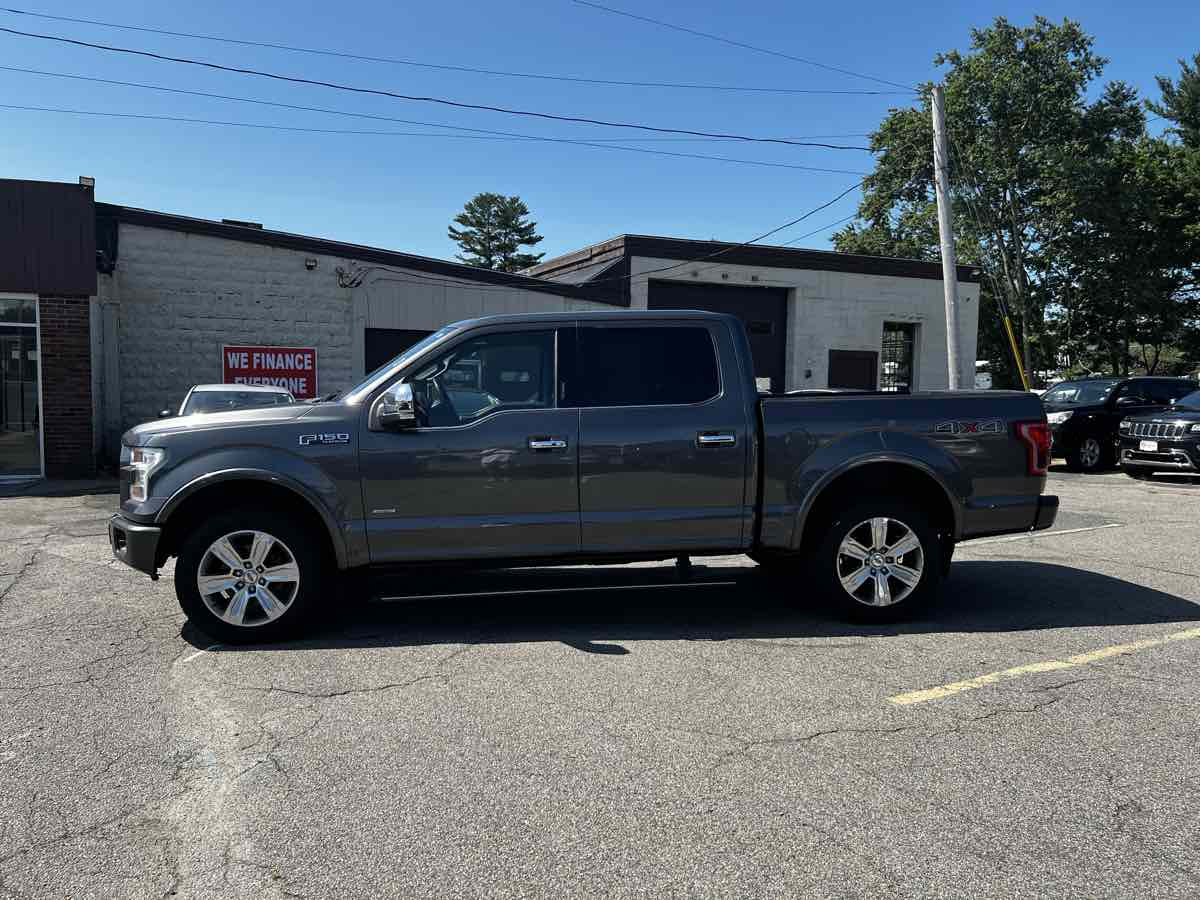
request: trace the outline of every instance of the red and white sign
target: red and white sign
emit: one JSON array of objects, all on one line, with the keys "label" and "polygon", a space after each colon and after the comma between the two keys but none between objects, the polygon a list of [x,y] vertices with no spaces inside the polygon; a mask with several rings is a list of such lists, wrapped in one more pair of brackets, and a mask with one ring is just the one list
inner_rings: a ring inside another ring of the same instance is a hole
[{"label": "red and white sign", "polygon": [[290,391],[297,399],[311,399],[317,396],[317,354],[315,348],[301,348],[258,346],[227,346],[222,347],[223,382],[227,384],[256,384],[278,386]]}]

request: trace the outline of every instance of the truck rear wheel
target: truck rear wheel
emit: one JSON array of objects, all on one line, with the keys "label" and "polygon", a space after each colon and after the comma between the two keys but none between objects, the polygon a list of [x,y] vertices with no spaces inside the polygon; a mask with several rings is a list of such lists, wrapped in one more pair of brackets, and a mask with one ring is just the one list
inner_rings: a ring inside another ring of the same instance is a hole
[{"label": "truck rear wheel", "polygon": [[327,566],[324,549],[304,525],[274,510],[243,507],[205,520],[182,544],[173,576],[180,606],[194,626],[224,643],[266,643],[294,636],[303,628],[324,590]]},{"label": "truck rear wheel", "polygon": [[836,514],[829,525],[816,560],[816,574],[836,608],[846,617],[863,622],[886,622],[901,619],[930,604],[939,593],[942,575],[942,546],[927,516],[917,507],[901,498],[882,498],[852,503]]}]

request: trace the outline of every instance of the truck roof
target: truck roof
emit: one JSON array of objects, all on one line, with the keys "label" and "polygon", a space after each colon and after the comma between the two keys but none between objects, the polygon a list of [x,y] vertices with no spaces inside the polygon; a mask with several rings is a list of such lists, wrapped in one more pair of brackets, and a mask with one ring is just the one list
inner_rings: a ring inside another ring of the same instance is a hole
[{"label": "truck roof", "polygon": [[553,321],[561,321],[565,319],[592,320],[653,320],[666,318],[677,319],[686,319],[736,321],[736,317],[729,314],[701,310],[641,309],[615,309],[595,311],[570,311],[500,314],[479,317],[452,323],[454,327],[465,327],[486,324],[508,324],[542,320]]}]

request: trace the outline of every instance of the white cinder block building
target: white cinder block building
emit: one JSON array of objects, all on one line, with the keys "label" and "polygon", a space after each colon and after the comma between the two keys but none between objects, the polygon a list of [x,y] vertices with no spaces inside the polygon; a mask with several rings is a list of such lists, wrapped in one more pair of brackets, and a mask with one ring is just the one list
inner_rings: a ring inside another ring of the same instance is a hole
[{"label": "white cinder block building", "polygon": [[[206,220],[94,202],[89,188],[29,182],[0,182],[0,213],[11,212],[13,233],[29,237],[0,271],[0,311],[14,320],[0,337],[28,348],[30,361],[46,350],[41,381],[32,362],[22,368],[20,390],[0,388],[0,397],[41,397],[46,422],[36,409],[1,415],[24,429],[18,450],[0,452],[0,477],[13,473],[81,474],[116,457],[122,430],[175,406],[196,383],[277,380],[304,385],[304,396],[340,390],[428,333],[454,320],[497,313],[623,308],[704,309],[734,313],[748,325],[760,387],[774,391],[834,387],[937,391],[948,386],[941,270],[938,264],[788,248],[626,235],[545,262],[520,275],[491,272],[441,260],[265,229],[254,223]],[[962,357],[968,367],[976,357],[979,271],[960,266]],[[269,357],[307,360],[299,371],[230,364]],[[81,273],[67,284],[50,276],[67,270]],[[94,254],[95,284],[81,274]]]}]

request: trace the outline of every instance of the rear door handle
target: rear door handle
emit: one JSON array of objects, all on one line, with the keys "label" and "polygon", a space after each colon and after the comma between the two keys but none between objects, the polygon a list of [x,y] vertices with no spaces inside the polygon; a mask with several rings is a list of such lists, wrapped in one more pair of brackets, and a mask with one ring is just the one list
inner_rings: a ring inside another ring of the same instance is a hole
[{"label": "rear door handle", "polygon": [[561,450],[566,449],[568,445],[566,439],[543,437],[532,437],[528,439],[528,445],[529,449],[536,451]]},{"label": "rear door handle", "polygon": [[736,444],[736,434],[728,432],[702,432],[697,435],[696,442],[700,448],[711,447],[732,446]]}]

